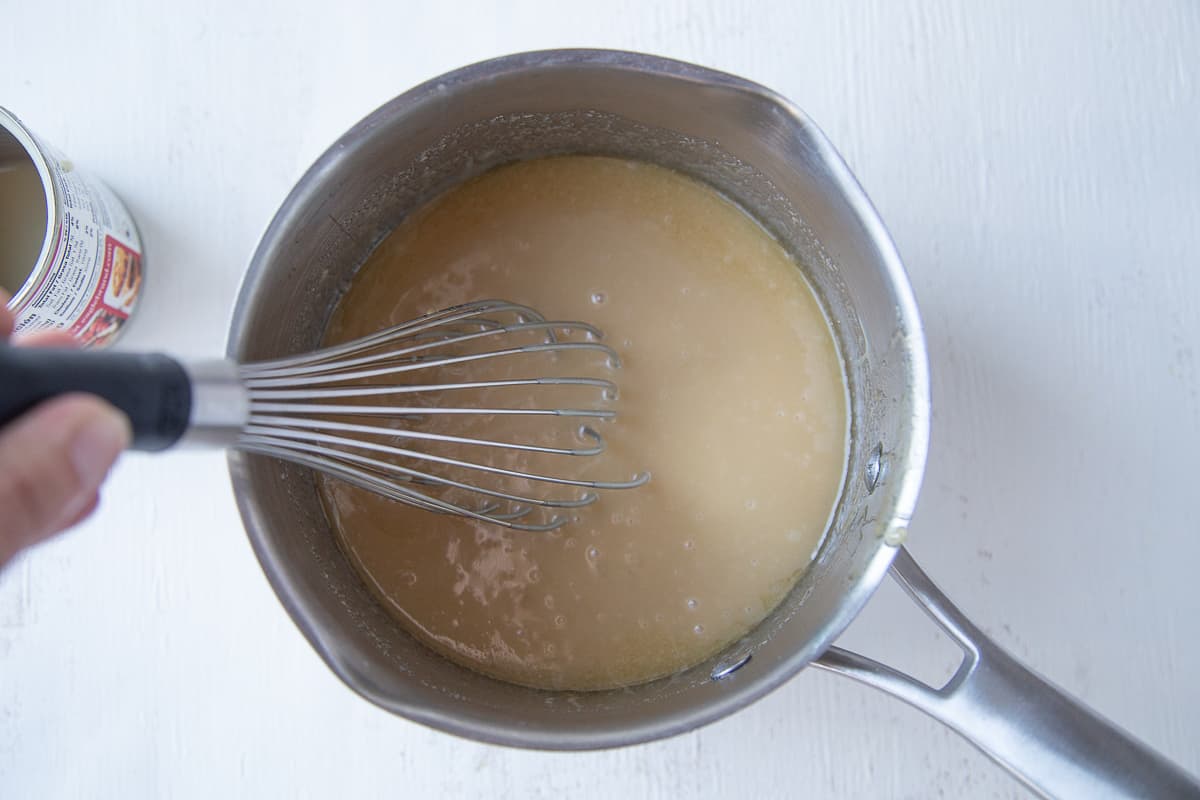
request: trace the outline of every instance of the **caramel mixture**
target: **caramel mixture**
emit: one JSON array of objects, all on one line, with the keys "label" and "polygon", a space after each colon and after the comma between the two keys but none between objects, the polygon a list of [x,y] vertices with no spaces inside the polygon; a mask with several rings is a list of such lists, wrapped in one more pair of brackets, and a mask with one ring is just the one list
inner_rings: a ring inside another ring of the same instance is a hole
[{"label": "caramel mixture", "polygon": [[[501,167],[449,192],[402,223],[372,254],[337,309],[325,337],[331,343],[351,339],[436,309],[475,299],[502,298],[532,306],[554,319],[580,319],[597,325],[621,356],[615,422],[597,425],[609,448],[603,454],[549,467],[559,474],[622,478],[650,470],[652,481],[639,489],[604,494],[571,524],[550,533],[528,533],[412,508],[322,477],[321,494],[342,546],[382,603],[417,638],[454,661],[504,680],[541,688],[587,690],[637,684],[692,666],[746,633],[777,605],[810,563],[839,494],[847,457],[847,394],[839,355],[823,312],[795,262],[755,221],[710,188],[661,167],[608,158],[570,156]],[[503,439],[518,422],[499,417],[451,420],[442,429]],[[522,358],[488,367],[487,377],[536,374],[546,363]],[[486,403],[548,403],[545,390],[507,389],[508,394],[475,398]],[[505,464],[522,466],[522,454],[507,454]]]}]

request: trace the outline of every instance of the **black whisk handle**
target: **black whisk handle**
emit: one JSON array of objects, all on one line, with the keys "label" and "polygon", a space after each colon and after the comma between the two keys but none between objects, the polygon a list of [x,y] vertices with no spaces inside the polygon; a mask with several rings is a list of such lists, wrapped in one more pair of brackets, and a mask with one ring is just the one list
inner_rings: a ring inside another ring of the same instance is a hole
[{"label": "black whisk handle", "polygon": [[161,354],[86,351],[66,349],[21,348],[0,344],[0,426],[7,424],[45,400],[68,393],[83,392],[102,397],[129,417],[133,433],[132,449],[149,451],[163,450],[176,443],[188,428],[192,405],[192,391],[188,374],[178,361]]}]

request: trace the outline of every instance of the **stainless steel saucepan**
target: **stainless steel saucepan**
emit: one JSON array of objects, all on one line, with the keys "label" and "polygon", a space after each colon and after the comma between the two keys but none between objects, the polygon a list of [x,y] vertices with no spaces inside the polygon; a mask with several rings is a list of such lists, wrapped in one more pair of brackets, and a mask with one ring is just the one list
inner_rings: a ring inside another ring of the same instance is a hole
[{"label": "stainless steel saucepan", "polygon": [[[1188,775],[1016,662],[961,615],[928,579],[902,547],[921,483],[930,425],[929,379],[921,321],[899,256],[870,202],[826,138],[797,107],[765,88],[727,74],[656,57],[612,51],[564,50],[515,55],[469,66],[423,84],[372,113],[326,151],[292,191],[265,233],[241,287],[228,344],[228,357],[248,362],[307,350],[318,344],[332,306],[369,252],[405,215],[442,191],[501,163],[552,154],[596,153],[646,160],[682,171],[712,185],[750,211],[805,264],[831,318],[846,365],[852,400],[852,441],[846,485],[818,558],[778,610],[727,651],[679,675],[624,690],[568,694],[531,690],[491,679],[448,662],[411,638],[377,604],[335,544],[309,472],[268,458],[233,452],[228,459],[240,512],[264,571],[290,615],[332,670],[357,693],[396,714],[465,737],[513,746],[568,750],[613,747],[663,738],[712,722],[759,699],[810,664],[880,687],[948,724],[1038,792],[1060,797],[1180,797],[1200,795],[1200,788]],[[947,685],[935,688],[833,644],[889,570],[915,600],[963,649],[964,661]]]}]

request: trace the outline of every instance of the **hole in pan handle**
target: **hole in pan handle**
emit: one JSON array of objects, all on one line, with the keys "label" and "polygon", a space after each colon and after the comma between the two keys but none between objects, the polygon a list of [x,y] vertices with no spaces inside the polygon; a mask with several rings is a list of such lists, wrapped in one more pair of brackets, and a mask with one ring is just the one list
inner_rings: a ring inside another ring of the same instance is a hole
[{"label": "hole in pan handle", "polygon": [[833,646],[813,665],[861,681],[907,702],[958,732],[1035,792],[1047,797],[1076,798],[1200,798],[1200,785],[1192,776],[1015,660],[968,620],[925,574],[904,547],[899,549],[890,573],[922,609],[961,647],[965,658],[945,685],[937,689],[897,670],[856,653]]}]

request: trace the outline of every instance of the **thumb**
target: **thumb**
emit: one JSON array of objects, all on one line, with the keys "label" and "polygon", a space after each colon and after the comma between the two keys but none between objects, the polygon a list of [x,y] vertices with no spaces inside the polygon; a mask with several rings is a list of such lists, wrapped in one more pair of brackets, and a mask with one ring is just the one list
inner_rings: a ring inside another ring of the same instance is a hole
[{"label": "thumb", "polygon": [[44,539],[77,521],[95,501],[96,493],[117,456],[131,440],[129,422],[124,415],[98,398],[86,395],[67,395],[43,403],[0,431],[0,566],[21,549]]}]

